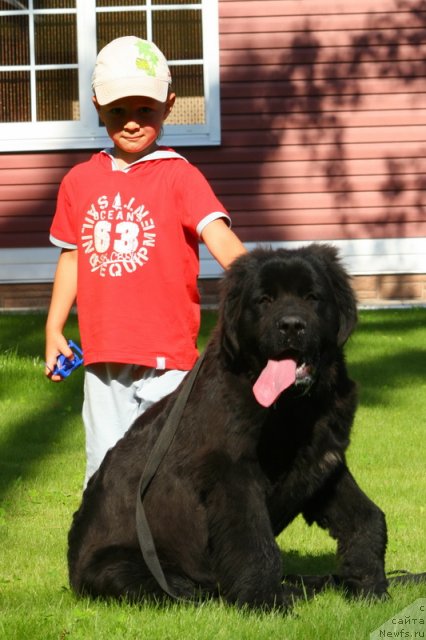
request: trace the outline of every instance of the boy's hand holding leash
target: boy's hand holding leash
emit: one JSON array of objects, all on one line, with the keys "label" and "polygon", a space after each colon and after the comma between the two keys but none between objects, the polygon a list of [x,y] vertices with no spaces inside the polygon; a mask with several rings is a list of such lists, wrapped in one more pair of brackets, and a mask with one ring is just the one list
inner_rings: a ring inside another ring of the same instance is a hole
[{"label": "boy's hand holding leash", "polygon": [[56,351],[55,349],[55,355],[46,359],[45,367],[45,375],[55,382],[60,382],[69,376],[77,368],[83,363],[83,355],[80,347],[71,340],[67,342],[65,338],[62,336],[60,341],[60,345]]}]

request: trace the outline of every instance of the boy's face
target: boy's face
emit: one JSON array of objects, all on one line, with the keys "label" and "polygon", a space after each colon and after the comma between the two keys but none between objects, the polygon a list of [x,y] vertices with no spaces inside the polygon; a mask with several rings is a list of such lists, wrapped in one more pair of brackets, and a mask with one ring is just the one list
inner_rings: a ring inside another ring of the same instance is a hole
[{"label": "boy's face", "polygon": [[151,152],[156,146],[156,140],[160,134],[162,125],[172,109],[175,99],[175,94],[171,93],[165,103],[161,103],[151,98],[135,96],[125,97],[103,106],[99,105],[94,96],[93,101],[101,120],[105,126],[108,134],[114,144],[116,156],[127,162],[131,162]]}]

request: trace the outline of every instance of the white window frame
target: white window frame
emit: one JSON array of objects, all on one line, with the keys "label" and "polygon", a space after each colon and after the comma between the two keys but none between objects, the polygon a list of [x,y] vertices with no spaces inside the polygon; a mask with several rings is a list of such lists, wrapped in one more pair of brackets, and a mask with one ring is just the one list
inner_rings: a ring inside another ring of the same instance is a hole
[{"label": "white window frame", "polygon": [[[80,121],[0,123],[0,151],[7,152],[92,149],[108,147],[112,143],[105,132],[105,128],[100,126],[97,114],[92,102],[91,77],[97,53],[96,48],[96,17],[95,0],[76,0],[76,9],[63,10],[64,13],[77,13],[77,35],[80,111]],[[218,0],[201,0],[204,66],[205,123],[192,125],[165,124],[162,144],[173,146],[188,146],[219,145],[221,138],[220,133],[219,48],[218,19]],[[146,0],[146,4],[131,9],[140,8],[148,13],[153,9],[158,9],[158,5],[151,5],[151,0]],[[182,9],[182,5],[164,5],[163,10]],[[200,3],[188,4],[184,9],[200,9]],[[1,67],[2,71],[24,69],[21,67]],[[38,11],[32,9],[33,13],[47,13],[46,9]],[[148,20],[148,39],[150,39],[150,21]],[[188,60],[183,60],[181,64],[188,64]],[[1,16],[12,12],[1,12]]]}]

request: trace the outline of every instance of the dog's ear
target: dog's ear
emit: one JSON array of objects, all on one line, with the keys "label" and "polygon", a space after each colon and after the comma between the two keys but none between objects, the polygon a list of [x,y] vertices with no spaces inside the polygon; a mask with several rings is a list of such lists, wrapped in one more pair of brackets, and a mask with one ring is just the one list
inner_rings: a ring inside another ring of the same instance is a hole
[{"label": "dog's ear", "polygon": [[339,346],[343,346],[355,328],[357,321],[357,309],[356,298],[351,283],[351,278],[342,265],[336,248],[330,245],[312,244],[309,248],[321,261],[325,267],[325,273],[330,282],[338,309],[339,315],[339,328],[337,340]]}]

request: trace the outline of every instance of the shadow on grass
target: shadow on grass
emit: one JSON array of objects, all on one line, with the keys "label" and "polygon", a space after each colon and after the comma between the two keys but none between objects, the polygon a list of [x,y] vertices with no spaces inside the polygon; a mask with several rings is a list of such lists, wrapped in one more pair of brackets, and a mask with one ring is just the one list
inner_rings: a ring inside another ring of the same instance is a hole
[{"label": "shadow on grass", "polygon": [[389,334],[404,335],[406,331],[421,329],[426,328],[426,308],[417,307],[419,308],[395,309],[386,309],[370,311],[366,310],[359,311],[359,322],[355,335],[369,333],[372,331]]},{"label": "shadow on grass", "polygon": [[282,550],[281,554],[283,563],[283,570],[285,575],[325,575],[337,572],[337,565],[336,554],[332,553],[312,554],[302,554],[296,550]]},{"label": "shadow on grass", "polygon": [[16,482],[31,476],[36,469],[50,456],[61,450],[64,445],[60,443],[71,414],[79,415],[81,411],[82,379],[77,379],[63,383],[54,398],[51,393],[52,402],[47,406],[34,413],[30,417],[19,420],[11,420],[11,427],[7,435],[2,440],[0,455],[0,500],[6,495],[9,488]]},{"label": "shadow on grass", "polygon": [[359,384],[360,401],[363,405],[372,406],[384,404],[393,399],[395,389],[420,389],[424,383],[426,370],[426,308],[413,309],[370,311],[361,312],[359,326],[348,344],[347,353],[348,366],[351,377]]},{"label": "shadow on grass", "polygon": [[[44,330],[45,316],[41,314],[16,314],[0,316],[0,356],[5,360],[0,387],[0,398],[4,403],[4,422],[7,430],[0,434],[1,443],[0,456],[0,501],[4,498],[10,487],[28,477],[51,455],[63,447],[61,440],[70,417],[80,415],[82,402],[83,374],[82,370],[77,371],[63,383],[54,384],[45,379],[43,372]],[[37,407],[31,412],[25,413],[25,407],[14,408],[14,398],[22,397],[28,384],[28,397],[32,407]],[[17,362],[16,372],[11,365],[12,374],[5,380],[5,371],[9,369],[6,361],[9,352]],[[72,318],[67,334],[71,339],[78,340],[78,333],[76,323]],[[30,389],[40,396],[39,403],[34,402]],[[28,365],[32,359],[36,360],[34,368]],[[22,360],[21,373],[18,364]]]},{"label": "shadow on grass", "polygon": [[372,358],[365,362],[349,363],[350,376],[358,383],[360,402],[364,405],[371,406],[380,405],[388,402],[394,398],[395,389],[401,389],[406,388],[410,390],[416,389],[420,390],[426,376],[426,349],[413,350],[406,350],[394,354],[390,353],[376,358]]},{"label": "shadow on grass", "polygon": [[[46,318],[46,313],[12,313],[10,314],[0,314],[0,354],[9,351],[16,353],[20,356],[25,356],[44,359],[44,334]],[[67,324],[66,337],[78,341],[78,328],[76,316],[71,315]]]}]

